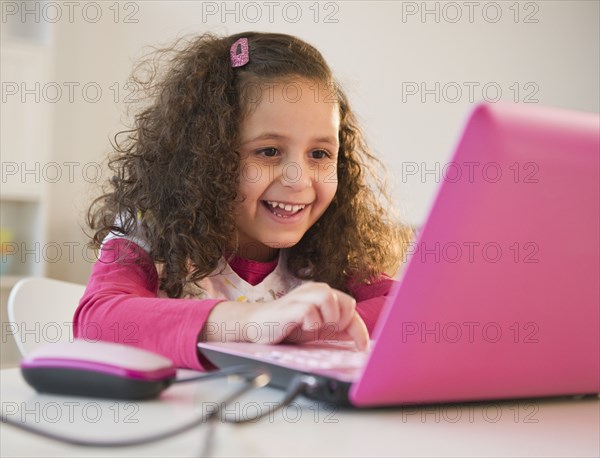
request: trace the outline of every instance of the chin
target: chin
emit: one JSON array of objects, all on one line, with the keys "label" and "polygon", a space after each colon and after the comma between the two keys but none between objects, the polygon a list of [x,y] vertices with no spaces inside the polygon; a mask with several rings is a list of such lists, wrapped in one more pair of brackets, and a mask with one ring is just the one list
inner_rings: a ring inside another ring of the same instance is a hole
[{"label": "chin", "polygon": [[302,238],[294,240],[288,240],[290,239],[274,241],[264,244],[270,247],[275,249],[286,248],[290,248],[298,244],[301,239]]}]

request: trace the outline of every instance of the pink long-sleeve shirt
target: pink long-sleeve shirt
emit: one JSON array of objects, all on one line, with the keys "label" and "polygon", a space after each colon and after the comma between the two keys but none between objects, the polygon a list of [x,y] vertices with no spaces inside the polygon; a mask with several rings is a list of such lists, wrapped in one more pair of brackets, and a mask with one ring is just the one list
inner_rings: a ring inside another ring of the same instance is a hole
[{"label": "pink long-sleeve shirt", "polygon": [[[126,239],[113,239],[105,242],[99,259],[94,265],[87,287],[73,318],[74,337],[128,344],[161,354],[171,359],[176,366],[202,370],[211,367],[199,358],[197,348],[198,337],[213,307],[225,299],[181,299],[158,297],[159,280],[156,268],[151,258],[141,247]],[[394,280],[384,275],[375,283],[354,288],[351,292],[357,302],[357,310],[371,334]],[[229,265],[239,276],[252,285],[260,283],[277,266],[277,260],[265,263],[237,258]]]}]

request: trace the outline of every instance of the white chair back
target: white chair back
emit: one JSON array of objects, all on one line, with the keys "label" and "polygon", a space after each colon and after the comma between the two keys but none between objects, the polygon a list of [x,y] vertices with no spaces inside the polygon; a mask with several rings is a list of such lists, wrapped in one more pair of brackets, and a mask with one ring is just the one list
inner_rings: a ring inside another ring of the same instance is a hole
[{"label": "white chair back", "polygon": [[7,333],[12,334],[20,352],[24,357],[36,347],[47,342],[69,341],[73,338],[72,319],[79,302],[85,290],[86,286],[52,279],[37,277],[21,279],[11,290],[8,300],[8,313],[9,323],[5,325]]}]

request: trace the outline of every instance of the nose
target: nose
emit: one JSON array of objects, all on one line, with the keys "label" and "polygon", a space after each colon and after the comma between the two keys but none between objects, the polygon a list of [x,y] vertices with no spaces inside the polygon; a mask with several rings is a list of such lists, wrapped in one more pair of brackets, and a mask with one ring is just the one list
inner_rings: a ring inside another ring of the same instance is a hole
[{"label": "nose", "polygon": [[305,161],[295,158],[286,161],[281,165],[280,178],[279,178],[284,186],[291,188],[295,190],[300,190],[312,186],[312,174],[314,171],[310,165]]}]

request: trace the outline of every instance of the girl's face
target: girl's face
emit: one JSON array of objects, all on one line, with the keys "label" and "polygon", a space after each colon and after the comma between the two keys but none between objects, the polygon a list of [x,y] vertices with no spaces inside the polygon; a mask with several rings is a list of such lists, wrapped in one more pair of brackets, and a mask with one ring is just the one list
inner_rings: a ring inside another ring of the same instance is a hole
[{"label": "girl's face", "polygon": [[330,88],[305,80],[298,79],[260,85],[262,98],[241,124],[240,138],[241,172],[239,189],[242,201],[237,203],[235,215],[240,244],[240,253],[245,258],[263,261],[274,259],[278,249],[295,245],[326,210],[333,199],[337,188],[337,159],[339,146],[338,135],[340,121],[338,105],[333,99]]}]

